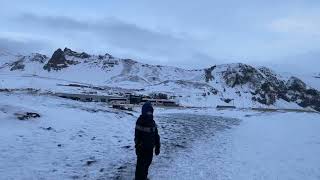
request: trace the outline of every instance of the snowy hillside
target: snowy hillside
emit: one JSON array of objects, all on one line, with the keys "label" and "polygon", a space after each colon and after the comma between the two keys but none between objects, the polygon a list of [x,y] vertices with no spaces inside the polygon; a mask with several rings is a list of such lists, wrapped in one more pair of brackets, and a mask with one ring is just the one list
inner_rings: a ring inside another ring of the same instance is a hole
[{"label": "snowy hillside", "polygon": [[[62,91],[87,93],[89,91],[94,93],[111,94],[115,92],[125,92],[129,91],[133,93],[147,95],[153,93],[164,93],[176,100],[182,105],[187,106],[210,107],[214,107],[218,105],[233,105],[241,108],[262,107],[285,108],[306,108],[320,110],[320,96],[318,83],[319,79],[313,77],[313,79],[303,78],[303,81],[298,78],[291,76],[283,76],[274,72],[268,68],[262,67],[256,68],[242,63],[232,64],[216,65],[206,69],[188,70],[175,67],[151,65],[140,63],[131,59],[122,59],[114,57],[110,54],[100,55],[91,55],[84,52],[79,53],[67,48],[63,50],[59,49],[55,51],[51,57],[35,53],[27,56],[4,54],[0,54],[0,73],[3,77],[0,86],[2,88],[30,88],[39,89],[43,91],[58,92]],[[71,88],[66,85],[75,84],[80,85],[83,87]]]}]

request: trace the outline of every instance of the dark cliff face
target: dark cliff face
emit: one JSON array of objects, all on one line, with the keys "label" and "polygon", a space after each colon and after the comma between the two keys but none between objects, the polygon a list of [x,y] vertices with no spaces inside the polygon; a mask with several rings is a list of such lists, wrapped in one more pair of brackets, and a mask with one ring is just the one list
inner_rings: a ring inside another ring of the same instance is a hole
[{"label": "dark cliff face", "polygon": [[237,86],[241,86],[247,84],[254,87],[258,86],[261,81],[263,80],[263,76],[254,68],[251,66],[244,64],[239,63],[239,64],[230,67],[225,71],[222,73],[223,77],[223,78],[228,86],[233,88],[233,87]]},{"label": "dark cliff face", "polygon": [[60,49],[59,49],[55,51],[50,59],[47,64],[43,67],[44,69],[49,71],[54,70],[60,70],[60,69],[68,67],[67,61],[64,55],[64,52]]},{"label": "dark cliff face", "polygon": [[[229,67],[226,71],[222,72],[222,77],[226,85],[232,88],[237,87],[241,87],[246,84],[251,90],[252,100],[267,105],[273,105],[279,100],[283,100],[289,102],[293,102],[304,108],[308,107],[320,111],[320,92],[317,90],[309,87],[301,80],[295,77],[291,77],[286,81],[278,77],[276,73],[267,68],[261,68],[257,69],[251,66],[243,64],[237,64]],[[212,73],[208,71],[208,70],[204,72],[206,77],[211,77],[207,75]]]},{"label": "dark cliff face", "polygon": [[41,54],[36,53],[28,56],[19,56],[17,61],[15,61],[12,63],[7,63],[6,65],[10,67],[10,71],[24,71],[26,66],[26,64],[28,61],[33,62],[37,62],[42,64],[46,62],[47,58],[46,56]]},{"label": "dark cliff face", "polygon": [[46,59],[47,61],[47,56],[45,55],[40,54],[36,53],[37,54],[33,54],[32,59],[31,57],[30,61],[33,61],[41,63],[45,63]]},{"label": "dark cliff face", "polygon": [[[70,51],[72,50],[66,48],[65,51],[63,51],[60,49],[59,49],[55,51],[50,59],[47,64],[44,65],[43,69],[48,71],[55,70],[60,70],[69,66],[70,65],[75,65],[79,63],[78,61],[68,60],[66,59],[66,55],[70,55],[68,56],[74,55],[72,54],[77,52]],[[83,56],[83,55],[77,53],[75,56],[76,57],[78,57],[78,55],[83,57],[85,56],[86,58],[86,55]]]},{"label": "dark cliff face", "polygon": [[287,85],[287,96],[289,97],[290,101],[295,102],[300,106],[303,107],[310,107],[318,111],[320,111],[320,93],[318,90],[311,88],[307,87],[305,83],[301,80],[295,77],[292,77],[288,80]]},{"label": "dark cliff face", "polygon": [[217,65],[213,66],[209,68],[204,70],[205,74],[205,78],[206,82],[207,82],[211,81],[215,79],[213,75],[212,76],[212,71],[217,67],[215,66]]},{"label": "dark cliff face", "polygon": [[65,48],[63,52],[64,52],[65,55],[72,56],[83,59],[89,58],[92,57],[88,54],[84,52],[80,53],[70,50],[72,49],[66,48]]},{"label": "dark cliff face", "polygon": [[295,77],[291,77],[287,82],[284,82],[280,80],[267,81],[260,86],[261,87],[256,90],[256,94],[261,97],[257,98],[257,99],[260,103],[269,105],[274,104],[277,100],[281,99],[286,101],[288,102],[292,102],[296,103],[300,106],[305,108],[308,107],[312,108],[318,111],[320,111],[320,93],[318,90],[311,88],[307,87],[305,83],[301,80]]},{"label": "dark cliff face", "polygon": [[24,59],[25,57],[22,58],[18,60],[19,61],[14,62],[11,64],[11,68],[10,71],[14,71],[19,70],[23,71],[25,67],[24,63]]}]

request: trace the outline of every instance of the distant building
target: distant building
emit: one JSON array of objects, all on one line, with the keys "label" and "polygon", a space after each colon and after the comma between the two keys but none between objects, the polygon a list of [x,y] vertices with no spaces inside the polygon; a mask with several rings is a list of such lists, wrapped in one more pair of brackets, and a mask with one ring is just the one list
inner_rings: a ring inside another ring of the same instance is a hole
[{"label": "distant building", "polygon": [[141,103],[143,98],[141,97],[143,96],[129,94],[128,96],[129,98],[130,104],[140,104]]},{"label": "distant building", "polygon": [[62,93],[55,93],[56,96],[60,97],[79,101],[90,102],[104,102],[109,103],[113,105],[119,105],[138,104],[142,104],[148,101],[152,103],[153,105],[158,106],[178,106],[178,105],[175,101],[171,100],[164,99],[160,99],[144,98],[140,95],[125,94],[127,95],[125,96],[111,96],[92,94],[82,94]]},{"label": "distant building", "polygon": [[113,102],[118,101],[124,103],[129,103],[128,99],[124,97],[110,96],[101,95],[93,94],[81,94],[63,93],[56,93],[55,95],[59,97],[75,100],[87,102]]},{"label": "distant building", "polygon": [[217,107],[215,108],[220,109],[236,109],[236,106],[222,105],[217,105]]},{"label": "distant building", "polygon": [[178,105],[175,101],[163,99],[155,99],[143,98],[141,102],[142,103],[144,103],[148,101],[152,103],[152,105],[159,106],[159,105],[166,106],[178,106]]}]

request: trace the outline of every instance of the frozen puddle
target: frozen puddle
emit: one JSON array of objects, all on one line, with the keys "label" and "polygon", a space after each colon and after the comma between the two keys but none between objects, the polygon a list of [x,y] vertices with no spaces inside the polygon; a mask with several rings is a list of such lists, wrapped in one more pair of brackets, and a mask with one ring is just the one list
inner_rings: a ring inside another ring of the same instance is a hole
[{"label": "frozen puddle", "polygon": [[[214,149],[219,149],[220,153],[225,153],[226,148],[223,148],[223,141],[220,137],[218,138],[222,143],[218,143],[219,147],[206,147],[208,141],[214,141],[215,137],[234,126],[239,124],[240,120],[232,118],[219,117],[207,115],[181,114],[166,114],[156,117],[156,121],[158,125],[161,138],[161,153],[159,157],[154,156],[154,160],[151,166],[149,173],[151,179],[174,179],[174,177],[183,177],[182,174],[187,175],[188,171],[194,175],[189,179],[193,179],[200,176],[199,171],[195,172],[195,163],[199,162],[201,163],[205,162],[201,169],[206,168],[212,168],[213,171],[215,168],[207,164],[210,159],[216,160],[216,159],[219,154],[213,153]],[[133,179],[135,168],[135,157],[133,156],[129,161],[118,167],[117,166],[118,171],[114,177],[114,179]],[[128,150],[128,153],[132,153],[132,151]],[[202,160],[197,158],[203,158]]]}]

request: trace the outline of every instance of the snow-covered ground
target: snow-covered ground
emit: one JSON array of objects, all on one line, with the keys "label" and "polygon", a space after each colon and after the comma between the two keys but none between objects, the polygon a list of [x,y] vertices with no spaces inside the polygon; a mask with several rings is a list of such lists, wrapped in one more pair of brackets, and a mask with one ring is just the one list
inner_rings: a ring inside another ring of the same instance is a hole
[{"label": "snow-covered ground", "polygon": [[[132,137],[135,117],[126,113],[112,110],[102,104],[84,103],[52,97],[27,95],[23,94],[0,94],[0,136],[1,140],[0,145],[0,179],[95,179],[102,173],[106,172],[111,173],[114,166],[118,164],[121,159],[126,159],[127,154],[124,149],[133,147],[125,147],[132,144]],[[32,112],[39,113],[42,117],[21,121],[16,118],[15,113]]]},{"label": "snow-covered ground", "polygon": [[[218,111],[212,108],[192,109],[162,109],[157,108],[155,112],[163,145],[160,156],[154,158],[150,171],[150,179],[295,179],[320,179],[320,159],[318,155],[320,151],[320,114],[314,113],[241,111],[237,110],[226,110]],[[103,103],[85,103],[48,96],[19,93],[0,93],[0,175],[1,179],[94,179],[133,179],[135,156],[133,145],[133,137],[135,121],[140,112],[138,108],[133,112],[125,112],[111,109]],[[16,113],[32,112],[39,113],[41,117],[22,121],[17,119]]]},{"label": "snow-covered ground", "polygon": [[320,178],[320,158],[318,155],[320,151],[320,135],[318,130],[320,127],[320,114],[286,112],[270,113],[242,112],[211,112],[206,111],[207,114],[219,114],[223,116],[229,116],[236,117],[242,120],[240,124],[230,129],[225,130],[203,140],[195,142],[190,150],[179,153],[171,164],[163,169],[161,165],[155,165],[152,172],[153,179],[245,179],[261,179],[265,180],[282,179],[301,179],[316,180]]}]

